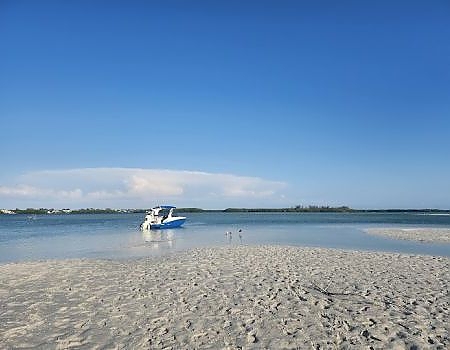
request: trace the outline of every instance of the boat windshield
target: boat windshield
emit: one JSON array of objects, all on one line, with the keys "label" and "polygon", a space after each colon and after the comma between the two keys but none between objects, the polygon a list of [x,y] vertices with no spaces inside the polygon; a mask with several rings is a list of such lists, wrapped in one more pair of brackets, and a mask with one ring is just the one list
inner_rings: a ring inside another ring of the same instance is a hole
[{"label": "boat windshield", "polygon": [[160,208],[162,209],[158,210],[158,216],[160,216],[166,218],[167,218],[172,210],[173,209],[165,208]]}]

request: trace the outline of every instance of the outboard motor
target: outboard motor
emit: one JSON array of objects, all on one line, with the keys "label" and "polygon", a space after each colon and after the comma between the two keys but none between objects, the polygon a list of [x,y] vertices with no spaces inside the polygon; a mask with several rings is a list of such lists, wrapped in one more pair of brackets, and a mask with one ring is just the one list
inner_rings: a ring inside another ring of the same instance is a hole
[{"label": "outboard motor", "polygon": [[140,228],[142,231],[147,230],[150,228],[150,223],[148,219],[146,218],[142,224],[141,223]]}]

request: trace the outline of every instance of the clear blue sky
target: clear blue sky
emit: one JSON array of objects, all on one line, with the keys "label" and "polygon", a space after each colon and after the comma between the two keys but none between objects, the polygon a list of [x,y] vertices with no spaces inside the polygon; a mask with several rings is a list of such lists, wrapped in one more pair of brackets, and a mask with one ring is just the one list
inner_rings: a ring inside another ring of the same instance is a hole
[{"label": "clear blue sky", "polygon": [[297,205],[346,205],[356,208],[450,208],[450,2],[444,1],[41,1],[0,1],[0,207],[150,207],[158,202],[207,208],[246,207],[279,207]]}]

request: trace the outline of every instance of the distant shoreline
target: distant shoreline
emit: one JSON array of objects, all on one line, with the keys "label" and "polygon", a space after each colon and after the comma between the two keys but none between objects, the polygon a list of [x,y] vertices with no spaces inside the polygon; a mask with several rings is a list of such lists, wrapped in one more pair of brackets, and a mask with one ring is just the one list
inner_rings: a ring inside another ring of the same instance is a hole
[{"label": "distant shoreline", "polygon": [[[450,209],[437,209],[433,208],[415,209],[355,209],[344,206],[339,207],[319,206],[309,206],[307,207],[299,206],[287,208],[237,208],[215,209],[187,208],[177,208],[177,212],[184,213],[399,213],[438,214],[450,215]],[[144,213],[149,209],[119,209],[105,208],[101,209],[97,208],[71,209],[35,208],[17,209],[0,209],[0,215],[12,215],[16,214],[39,215],[43,214],[47,215],[76,214],[106,214],[129,213]]]}]

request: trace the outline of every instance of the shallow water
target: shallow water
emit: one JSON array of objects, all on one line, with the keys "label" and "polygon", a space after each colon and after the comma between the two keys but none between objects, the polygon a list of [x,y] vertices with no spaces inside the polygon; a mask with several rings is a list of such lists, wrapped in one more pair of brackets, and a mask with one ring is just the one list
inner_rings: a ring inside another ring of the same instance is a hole
[{"label": "shallow water", "polygon": [[[399,227],[403,228],[424,227],[443,227],[450,228],[450,215],[426,215],[411,213],[228,213],[190,213],[183,228],[143,233],[138,228],[143,218],[144,214],[114,214],[28,215],[0,215],[0,262],[26,261],[33,260],[73,258],[128,258],[161,255],[196,247],[244,244],[274,244],[382,251],[450,256],[450,244],[431,244],[390,239],[366,234],[363,229],[375,227]],[[228,231],[232,231],[231,235],[224,235]]]}]

